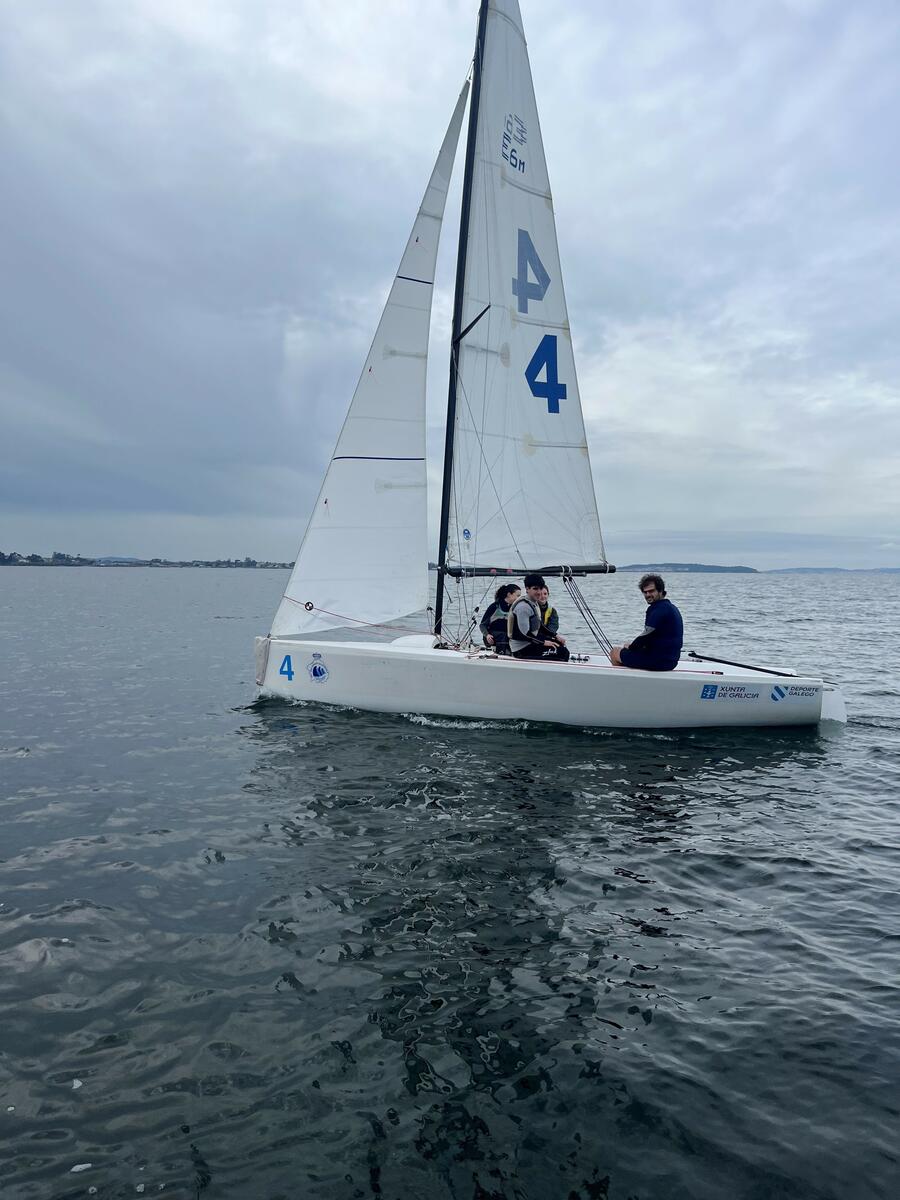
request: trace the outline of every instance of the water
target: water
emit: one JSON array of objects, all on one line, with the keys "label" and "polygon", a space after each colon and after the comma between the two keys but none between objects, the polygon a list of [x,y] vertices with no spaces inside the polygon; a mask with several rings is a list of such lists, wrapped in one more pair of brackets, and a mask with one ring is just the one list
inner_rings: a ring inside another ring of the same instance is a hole
[{"label": "water", "polygon": [[[0,632],[4,649],[0,718],[0,1187],[3,1197],[403,1198],[634,1200],[890,1197],[898,1195],[900,694],[899,607],[894,581],[877,576],[681,576],[669,582],[688,624],[687,647],[823,668],[844,683],[851,723],[812,730],[624,734],[407,718],[253,701],[252,636],[266,628],[285,578],[274,571],[0,569]],[[635,576],[621,576],[591,585],[609,634],[635,634],[642,618]]]}]

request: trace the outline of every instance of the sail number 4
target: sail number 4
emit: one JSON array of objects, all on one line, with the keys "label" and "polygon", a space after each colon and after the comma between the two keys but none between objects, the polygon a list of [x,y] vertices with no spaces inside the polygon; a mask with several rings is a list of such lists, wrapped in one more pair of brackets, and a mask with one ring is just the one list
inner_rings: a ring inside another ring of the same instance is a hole
[{"label": "sail number 4", "polygon": [[[558,348],[556,335],[544,334],[525,370],[525,378],[534,397],[547,400],[547,412],[560,413],[560,401],[566,398],[567,388],[558,378]],[[517,275],[512,281],[512,293],[517,299],[517,311],[528,314],[529,301],[542,301],[551,281],[548,273],[540,259],[529,233],[520,228],[518,232]],[[544,380],[538,377],[544,371]],[[534,278],[529,278],[529,270]]]},{"label": "sail number 4", "polygon": [[[558,381],[557,350],[557,339],[555,335],[545,334],[537,348],[525,371],[525,376],[533,396],[547,399],[547,413],[560,413],[559,401],[566,398],[567,392],[566,385]],[[545,370],[545,381],[538,380],[538,374]]]},{"label": "sail number 4", "polygon": [[290,654],[284,656],[278,672],[280,676],[285,676],[290,681],[292,681],[295,673],[292,666],[292,659]]}]

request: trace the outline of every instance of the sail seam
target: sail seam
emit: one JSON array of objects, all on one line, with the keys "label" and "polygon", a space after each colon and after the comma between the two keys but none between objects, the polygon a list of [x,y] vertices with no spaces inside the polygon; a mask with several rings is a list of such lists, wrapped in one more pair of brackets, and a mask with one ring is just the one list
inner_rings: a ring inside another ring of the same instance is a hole
[{"label": "sail seam", "polygon": [[332,461],[354,460],[375,461],[425,461],[424,456],[410,457],[412,456],[372,456],[350,455],[341,455],[333,457]]},{"label": "sail seam", "polygon": [[506,22],[515,32],[519,37],[527,48],[527,42],[523,31],[506,13],[502,11],[493,4],[489,4],[489,11],[496,17]]},{"label": "sail seam", "polygon": [[[541,189],[529,186],[518,179],[504,168],[501,171],[502,179],[504,184],[545,200],[550,201],[552,209],[552,194],[550,190]],[[494,167],[498,164],[491,158],[485,160],[487,165]]]},{"label": "sail seam", "polygon": [[497,432],[486,432],[480,436],[477,430],[471,429],[476,437],[480,437],[483,444],[489,442],[503,441],[515,444],[524,443],[529,447],[540,448],[571,449],[583,451],[587,450],[588,446],[586,442],[575,443],[540,441],[527,436]]},{"label": "sail seam", "polygon": [[531,317],[514,311],[511,305],[510,310],[513,321],[524,325],[528,325],[550,329],[555,329],[570,334],[570,326],[568,320],[560,322],[554,322],[541,317]]}]

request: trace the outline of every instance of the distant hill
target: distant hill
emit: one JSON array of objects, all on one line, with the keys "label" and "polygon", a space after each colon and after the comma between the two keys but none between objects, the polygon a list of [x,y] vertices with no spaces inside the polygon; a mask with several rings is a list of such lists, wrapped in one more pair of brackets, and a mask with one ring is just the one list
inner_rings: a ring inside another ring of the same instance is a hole
[{"label": "distant hill", "polygon": [[808,574],[831,573],[900,573],[900,567],[876,567],[856,568],[834,567],[788,567],[769,570],[765,573],[791,573]]},{"label": "distant hill", "polygon": [[756,569],[751,567],[738,565],[717,565],[694,563],[657,562],[646,564],[630,564],[618,567],[617,571],[649,572],[656,571],[674,573],[758,573]]}]

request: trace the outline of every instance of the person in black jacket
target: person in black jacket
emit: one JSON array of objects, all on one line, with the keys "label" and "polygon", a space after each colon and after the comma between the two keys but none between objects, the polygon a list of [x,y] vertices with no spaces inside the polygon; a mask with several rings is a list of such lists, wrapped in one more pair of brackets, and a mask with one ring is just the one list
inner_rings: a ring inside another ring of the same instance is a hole
[{"label": "person in black jacket", "polygon": [[482,633],[485,646],[495,649],[498,654],[510,655],[508,636],[508,618],[510,609],[522,591],[517,584],[504,584],[497,589],[493,603],[486,609],[479,626]]},{"label": "person in black jacket", "polygon": [[560,640],[552,636],[541,620],[540,601],[546,587],[545,579],[538,573],[529,573],[523,577],[526,595],[513,602],[509,625],[510,647],[514,658],[535,659],[544,661],[567,662],[571,656]]},{"label": "person in black jacket", "polygon": [[613,648],[611,654],[612,665],[652,671],[668,671],[674,669],[679,660],[683,642],[683,621],[678,608],[667,599],[663,578],[656,574],[647,574],[640,579],[639,587],[648,605],[643,632],[628,645]]}]

